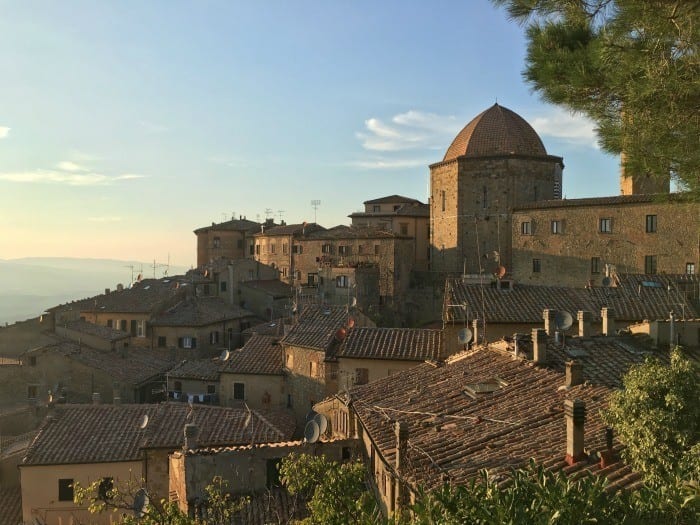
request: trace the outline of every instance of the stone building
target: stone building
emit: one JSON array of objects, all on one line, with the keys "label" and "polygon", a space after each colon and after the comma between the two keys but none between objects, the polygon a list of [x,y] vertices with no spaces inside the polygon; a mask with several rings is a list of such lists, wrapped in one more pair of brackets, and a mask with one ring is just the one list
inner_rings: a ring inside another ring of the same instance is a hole
[{"label": "stone building", "polygon": [[214,223],[210,226],[200,228],[194,231],[197,238],[197,266],[201,267],[217,259],[240,259],[252,257],[254,245],[252,235],[260,230],[262,225],[258,222],[250,221],[242,216],[238,219],[234,219],[220,223]]},{"label": "stone building", "polygon": [[300,269],[298,258],[304,251],[304,241],[310,233],[326,230],[323,227],[314,223],[310,224],[305,223],[301,224],[286,224],[265,228],[255,234],[254,256],[255,260],[279,270],[281,281],[296,285],[301,282],[303,273]]},{"label": "stone building", "polygon": [[700,206],[683,194],[631,194],[609,197],[556,200],[518,205],[513,212],[512,236],[513,242],[513,276],[519,282],[537,284],[557,283],[562,285],[583,287],[589,282],[595,286],[601,286],[603,279],[618,274],[666,274],[687,275],[687,280],[694,281],[697,289],[697,274],[700,267]]},{"label": "stone building", "polygon": [[443,160],[430,166],[431,199],[430,206],[432,255],[431,269],[441,272],[474,274],[494,272],[500,264],[511,269],[511,210],[520,204],[544,200],[561,198],[563,159],[547,153],[538,135],[528,123],[513,111],[496,104],[472,120],[456,137],[445,153]]}]

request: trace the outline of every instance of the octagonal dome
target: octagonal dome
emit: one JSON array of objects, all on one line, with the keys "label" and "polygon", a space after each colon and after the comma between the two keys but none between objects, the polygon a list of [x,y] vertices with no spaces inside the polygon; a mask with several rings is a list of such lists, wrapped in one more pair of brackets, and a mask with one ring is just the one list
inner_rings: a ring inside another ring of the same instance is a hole
[{"label": "octagonal dome", "polygon": [[455,138],[445,154],[443,161],[450,161],[462,156],[475,157],[501,155],[522,155],[543,157],[547,155],[544,145],[536,132],[524,119],[514,112],[496,103],[492,106],[477,116],[463,128]]}]

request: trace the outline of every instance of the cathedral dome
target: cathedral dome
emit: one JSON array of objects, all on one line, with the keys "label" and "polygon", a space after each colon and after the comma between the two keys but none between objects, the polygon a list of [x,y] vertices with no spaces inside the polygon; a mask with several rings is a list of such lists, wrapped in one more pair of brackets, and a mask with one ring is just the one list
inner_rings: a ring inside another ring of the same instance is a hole
[{"label": "cathedral dome", "polygon": [[547,155],[545,148],[537,133],[524,119],[514,112],[504,107],[495,104],[477,116],[463,128],[455,138],[446,153],[443,161],[450,161],[462,156],[475,157],[501,155],[522,155],[543,157]]}]

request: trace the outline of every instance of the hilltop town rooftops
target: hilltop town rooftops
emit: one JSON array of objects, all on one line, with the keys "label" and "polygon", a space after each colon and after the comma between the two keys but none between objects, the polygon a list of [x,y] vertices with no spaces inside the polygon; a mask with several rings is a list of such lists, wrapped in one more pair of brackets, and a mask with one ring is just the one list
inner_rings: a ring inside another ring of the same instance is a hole
[{"label": "hilltop town rooftops", "polygon": [[424,204],[419,202],[414,203],[408,203],[400,205],[396,210],[379,212],[354,212],[347,216],[354,219],[377,217],[429,217],[430,213],[430,208],[428,204]]},{"label": "hilltop town rooftops", "polygon": [[254,317],[253,313],[247,310],[228,303],[220,297],[188,297],[156,317],[151,324],[155,326],[202,326],[227,320]]},{"label": "hilltop town rooftops", "polygon": [[[600,384],[590,372],[586,383],[564,388],[565,377],[558,366],[535,366],[530,361],[514,358],[512,353],[492,348],[481,348],[452,357],[444,366],[423,364],[362,386],[355,387],[346,395],[335,396],[346,403],[349,398],[367,433],[389,465],[395,465],[396,447],[395,420],[408,424],[408,440],[403,477],[415,488],[431,489],[440,486],[447,480],[454,484],[466,484],[485,468],[494,476],[507,475],[511,468],[525,467],[531,458],[549,469],[570,472],[585,471],[609,476],[612,489],[635,486],[641,478],[620,460],[603,470],[598,462],[580,461],[570,466],[566,463],[566,429],[563,404],[566,399],[581,399],[587,404],[584,430],[584,444],[587,454],[592,457],[605,448],[605,425],[599,416],[612,389],[607,378]],[[646,354],[631,354],[624,348],[611,346],[590,351],[601,356],[587,365],[608,368],[619,377],[627,370],[630,361],[641,362]],[[613,449],[619,454],[621,445],[615,440]]]},{"label": "hilltop town rooftops", "polygon": [[664,194],[635,194],[600,197],[569,199],[563,199],[541,200],[529,203],[521,203],[513,207],[515,211],[520,211],[555,208],[616,205],[622,204],[653,203],[684,202],[688,200],[688,194],[682,193],[666,193]]},{"label": "hilltop town rooftops", "polygon": [[264,231],[257,232],[255,236],[288,236],[292,235],[296,236],[301,235],[307,235],[316,231],[325,230],[324,227],[315,223],[304,223],[300,224],[292,224],[269,227],[264,228]]},{"label": "hilltop town rooftops", "polygon": [[220,369],[222,373],[241,374],[281,375],[283,370],[283,364],[282,349],[279,343],[279,337],[254,334],[250,339],[243,347],[230,353],[229,359],[221,364]]},{"label": "hilltop town rooftops", "polygon": [[390,204],[394,203],[399,204],[399,203],[410,204],[423,204],[419,200],[403,196],[397,195],[392,195],[383,197],[365,201],[364,202],[365,205],[380,204]]},{"label": "hilltop town rooftops", "polygon": [[207,358],[203,359],[196,359],[184,360],[172,368],[167,372],[168,378],[183,379],[191,379],[205,381],[218,381],[219,375],[219,369],[221,365],[219,358]]},{"label": "hilltop town rooftops", "polygon": [[669,293],[666,287],[642,285],[643,280],[635,287],[629,277],[620,281],[620,286],[605,288],[601,287],[581,288],[525,285],[515,283],[511,290],[501,290],[486,284],[477,284],[465,283],[459,278],[447,280],[445,300],[447,320],[474,319],[484,319],[488,322],[503,323],[543,323],[543,309],[568,311],[575,317],[578,310],[590,311],[593,320],[600,320],[602,306],[612,308],[617,319],[628,321],[666,318],[671,310],[680,313],[683,309],[687,318],[697,316],[694,308],[681,294]]},{"label": "hilltop town rooftops", "polygon": [[87,335],[91,335],[107,341],[116,341],[129,338],[130,334],[120,330],[117,330],[107,326],[99,325],[79,319],[63,323],[64,328]]},{"label": "hilltop town rooftops", "polygon": [[[33,465],[141,461],[143,448],[164,448],[175,449],[183,446],[183,430],[186,423],[195,423],[199,430],[198,442],[202,447],[223,446],[259,442],[288,441],[292,437],[295,425],[293,417],[282,411],[263,411],[200,405],[190,407],[184,403],[165,403],[161,404],[123,405],[57,405],[52,409],[53,414],[45,420],[38,434],[28,449],[22,464]],[[144,416],[149,416],[144,429]]]},{"label": "hilltop town rooftops", "polygon": [[285,345],[304,347],[321,351],[326,351],[334,341],[339,342],[336,338],[336,332],[341,328],[345,327],[348,321],[348,314],[346,308],[342,306],[309,305],[299,314],[298,319],[281,342]]},{"label": "hilltop town rooftops", "polygon": [[0,524],[7,525],[16,525],[22,522],[21,495],[21,490],[18,486],[11,488],[0,488]]},{"label": "hilltop town rooftops", "polygon": [[283,318],[273,320],[257,324],[243,331],[244,335],[258,334],[259,335],[268,335],[281,337],[284,333],[284,325],[285,319]]},{"label": "hilltop town rooftops", "polygon": [[276,298],[284,298],[293,296],[292,286],[277,279],[267,279],[265,280],[254,280],[242,282],[240,286],[263,291],[266,293],[271,295]]},{"label": "hilltop town rooftops", "polygon": [[31,350],[28,354],[56,353],[82,364],[96,369],[105,371],[117,381],[132,385],[139,385],[154,377],[164,373],[176,363],[171,359],[169,353],[157,350],[140,349],[126,353],[119,351],[105,351],[97,350],[80,343],[55,338],[56,342]]},{"label": "hilltop town rooftops", "polygon": [[242,218],[240,219],[234,219],[219,223],[214,223],[210,226],[203,227],[193,230],[195,234],[203,233],[209,231],[241,231],[248,232],[259,231],[261,224],[259,223]]},{"label": "hilltop town rooftops", "polygon": [[314,233],[308,237],[315,240],[354,239],[380,239],[408,237],[402,236],[397,233],[387,229],[378,227],[354,226],[339,225],[327,230]]},{"label": "hilltop town rooftops", "polygon": [[363,327],[357,327],[347,330],[347,336],[336,352],[336,357],[364,359],[379,359],[417,361],[423,361],[434,358],[439,355],[443,331],[430,329]]}]

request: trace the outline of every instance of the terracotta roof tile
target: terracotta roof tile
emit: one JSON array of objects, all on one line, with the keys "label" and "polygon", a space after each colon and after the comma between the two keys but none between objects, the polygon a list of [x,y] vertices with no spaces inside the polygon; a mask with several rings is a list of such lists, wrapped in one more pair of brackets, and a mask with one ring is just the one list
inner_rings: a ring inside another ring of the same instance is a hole
[{"label": "terracotta roof tile", "polygon": [[682,193],[667,193],[665,194],[644,194],[620,195],[601,197],[570,199],[562,199],[544,200],[528,203],[521,203],[514,207],[514,211],[549,208],[581,207],[588,206],[605,206],[623,204],[654,203],[673,202],[684,202],[688,196]]},{"label": "terracotta roof tile", "polygon": [[310,239],[319,240],[350,239],[373,239],[396,238],[402,237],[398,233],[379,227],[370,227],[355,225],[353,226],[339,225],[327,230],[315,232],[307,237]]},{"label": "terracotta roof tile", "polygon": [[304,223],[300,224],[293,224],[276,226],[267,228],[262,232],[256,233],[255,237],[264,236],[268,236],[307,235],[313,232],[326,230],[324,227],[315,223]]},{"label": "terracotta roof tile", "polygon": [[[28,465],[135,461],[142,458],[141,448],[167,448],[172,450],[182,447],[185,423],[196,423],[199,429],[198,443],[204,447],[234,445],[255,442],[288,441],[292,436],[295,426],[294,417],[283,411],[249,411],[244,408],[235,408],[195,405],[191,408],[185,403],[165,403],[158,405],[153,404],[131,405],[59,405],[54,408],[54,415],[46,420],[27,452],[22,464]],[[140,428],[144,414],[149,416],[146,428]]]},{"label": "terracotta roof tile", "polygon": [[236,219],[232,220],[219,223],[214,223],[210,226],[203,227],[193,230],[195,234],[203,233],[209,231],[245,231],[243,232],[259,231],[261,224],[256,222],[245,219]]},{"label": "terracotta roof tile", "polygon": [[192,379],[204,381],[218,381],[219,377],[219,369],[221,365],[220,358],[208,359],[200,359],[184,360],[174,367],[167,371],[168,378],[187,379]]},{"label": "terracotta roof tile", "polygon": [[326,351],[336,339],[335,335],[338,330],[347,325],[348,315],[346,308],[341,306],[308,305],[299,315],[297,320],[288,333],[281,341],[282,345],[297,346]]},{"label": "terracotta roof tile", "polygon": [[270,321],[268,321],[252,326],[242,332],[245,334],[271,335],[278,336],[282,336],[284,332],[284,320],[285,319],[281,318]]},{"label": "terracotta roof tile", "polygon": [[292,297],[293,293],[292,288],[289,284],[284,283],[278,279],[269,279],[265,280],[254,280],[242,282],[240,286],[263,291],[272,295],[277,298]]},{"label": "terracotta roof tile", "polygon": [[417,203],[413,204],[402,204],[397,210],[381,212],[353,212],[348,216],[354,219],[385,217],[429,217],[430,213],[430,208],[428,204]]},{"label": "terracotta roof tile", "polygon": [[389,204],[393,203],[400,204],[423,204],[419,200],[411,198],[398,195],[392,195],[383,197],[365,201],[364,202],[365,205],[370,204]]},{"label": "terracotta roof tile", "polygon": [[65,328],[84,334],[95,336],[106,341],[117,341],[123,339],[129,338],[130,334],[123,331],[114,329],[107,326],[100,325],[82,320],[75,320],[73,321],[69,321],[64,324]]},{"label": "terracotta roof tile", "polygon": [[420,361],[433,358],[440,350],[442,335],[442,330],[425,329],[356,327],[349,330],[346,338],[336,353],[337,357],[369,359],[382,359]]},{"label": "terracotta roof tile", "polygon": [[248,504],[235,515],[233,523],[243,523],[247,525],[267,525],[271,523],[294,523],[309,516],[305,502],[297,495],[292,495],[284,488],[273,488],[267,491],[252,496]]},{"label": "terracotta roof tile", "polygon": [[665,287],[641,287],[641,293],[631,280],[621,281],[621,286],[608,288],[597,287],[589,288],[578,288],[514,284],[513,290],[501,290],[491,287],[488,283],[483,285],[466,283],[458,279],[447,279],[445,304],[453,305],[458,304],[466,306],[466,310],[453,306],[447,308],[448,319],[462,319],[466,313],[468,319],[485,318],[487,322],[504,323],[543,323],[543,309],[566,310],[575,317],[578,310],[590,311],[594,320],[599,320],[602,307],[614,308],[617,320],[635,321],[666,318],[671,310],[679,311],[679,303],[685,304],[686,317],[696,316],[695,308],[680,295],[668,292]]},{"label": "terracotta roof tile", "polygon": [[250,311],[228,303],[220,297],[188,297],[156,317],[151,324],[155,326],[203,326],[227,320],[244,318],[255,316]]},{"label": "terracotta roof tile", "polygon": [[256,334],[240,349],[232,352],[228,360],[221,365],[221,373],[244,374],[277,375],[281,375],[283,366],[282,348],[279,344],[279,337],[273,336],[260,335]]},{"label": "terracotta roof tile", "polygon": [[83,312],[108,312],[151,313],[179,296],[184,296],[189,283],[185,277],[175,277],[160,279],[145,279],[140,282],[134,283],[131,288],[125,288],[121,291],[117,290],[112,291],[108,294],[99,295],[88,299],[62,305],[58,309],[71,309]]},{"label": "terracotta roof tile", "polygon": [[18,525],[22,523],[21,495],[21,491],[19,487],[15,488],[6,488],[0,489],[0,525]]}]

